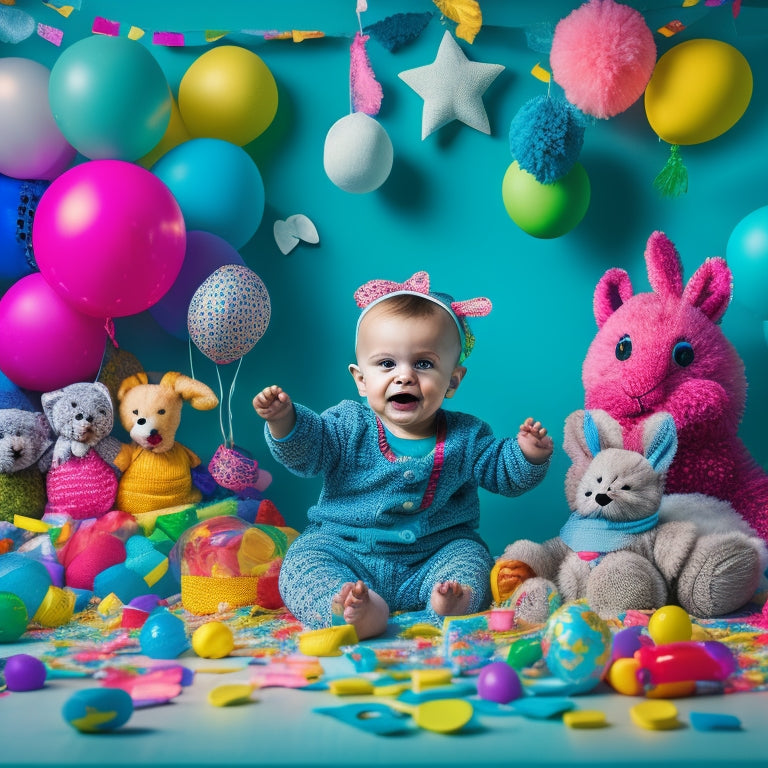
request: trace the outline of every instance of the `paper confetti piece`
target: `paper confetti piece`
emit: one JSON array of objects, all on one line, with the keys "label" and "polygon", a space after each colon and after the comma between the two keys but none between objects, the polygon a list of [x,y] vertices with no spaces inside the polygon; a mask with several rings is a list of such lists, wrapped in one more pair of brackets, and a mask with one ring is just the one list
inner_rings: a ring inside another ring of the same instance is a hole
[{"label": "paper confetti piece", "polygon": [[536,78],[542,82],[549,83],[551,79],[551,74],[538,63],[531,69],[531,74]]},{"label": "paper confetti piece", "polygon": [[658,29],[656,31],[666,37],[670,37],[684,30],[686,26],[678,20],[673,20]]},{"label": "paper confetti piece", "polygon": [[[54,10],[67,19],[75,9],[73,5],[62,5],[58,6],[52,3],[44,2],[43,4],[48,7]],[[0,0],[1,3],[4,0]]]},{"label": "paper confetti piece", "polygon": [[228,34],[228,31],[206,30],[204,36],[206,42],[214,42],[220,40]]},{"label": "paper confetti piece", "polygon": [[138,40],[145,35],[145,31],[140,28],[135,26],[131,26],[128,33],[128,38],[132,40]]},{"label": "paper confetti piece", "polygon": [[697,5],[700,1],[701,0],[684,0],[682,4],[682,7],[686,8],[687,7],[692,7]]},{"label": "paper confetti piece", "polygon": [[67,16],[73,10],[81,10],[82,6],[82,0],[47,0],[44,4],[59,11],[67,9],[72,9],[67,12]]},{"label": "paper confetti piece", "polygon": [[183,33],[169,32],[154,32],[152,39],[153,44],[171,47],[183,47],[185,44]]},{"label": "paper confetti piece", "polygon": [[37,32],[40,37],[57,46],[60,46],[63,38],[63,32],[62,30],[45,24],[39,23],[37,28]]},{"label": "paper confetti piece", "polygon": [[118,36],[120,29],[120,23],[108,20],[107,18],[97,16],[94,19],[92,27],[92,32],[95,34],[102,34],[112,36]]}]

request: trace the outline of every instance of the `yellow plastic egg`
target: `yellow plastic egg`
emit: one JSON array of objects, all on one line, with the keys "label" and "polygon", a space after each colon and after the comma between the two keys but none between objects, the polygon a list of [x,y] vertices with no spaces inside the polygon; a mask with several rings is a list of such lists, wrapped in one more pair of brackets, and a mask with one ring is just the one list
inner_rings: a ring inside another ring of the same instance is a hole
[{"label": "yellow plastic egg", "polygon": [[226,624],[216,621],[211,621],[202,625],[195,630],[191,640],[193,650],[199,657],[216,659],[228,656],[234,648],[234,640],[232,632]]},{"label": "yellow plastic egg", "polygon": [[660,645],[674,642],[691,640],[692,632],[692,624],[689,614],[682,608],[675,605],[667,605],[658,609],[651,615],[648,626],[649,633],[655,644]]}]

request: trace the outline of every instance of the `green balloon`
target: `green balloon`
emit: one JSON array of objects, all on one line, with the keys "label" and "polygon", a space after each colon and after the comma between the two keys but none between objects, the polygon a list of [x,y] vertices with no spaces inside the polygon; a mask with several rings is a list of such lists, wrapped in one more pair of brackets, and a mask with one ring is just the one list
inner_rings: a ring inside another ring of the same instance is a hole
[{"label": "green balloon", "polygon": [[61,54],[52,68],[49,81],[49,100],[54,120],[67,141],[87,158],[134,161],[151,151],[162,139],[170,119],[172,104],[171,92],[164,73],[159,63],[145,46],[131,39],[101,35],[94,35],[76,42]]},{"label": "green balloon", "polygon": [[25,604],[21,598],[15,594],[10,592],[0,592],[0,643],[12,643],[19,639],[26,630],[28,622],[28,616]]},{"label": "green balloon", "polygon": [[582,220],[589,206],[591,189],[589,179],[585,170],[580,163],[576,162],[567,174],[549,185],[541,183],[533,175],[524,170],[514,161],[508,168],[502,181],[502,197],[507,213],[514,222],[527,233],[535,237],[545,239],[556,238],[570,231]]}]

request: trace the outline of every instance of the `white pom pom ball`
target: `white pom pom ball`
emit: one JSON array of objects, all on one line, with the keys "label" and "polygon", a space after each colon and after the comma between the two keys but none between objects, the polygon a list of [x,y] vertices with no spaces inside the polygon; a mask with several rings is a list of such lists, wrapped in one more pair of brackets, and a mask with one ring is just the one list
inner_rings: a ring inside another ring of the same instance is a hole
[{"label": "white pom pom ball", "polygon": [[393,160],[393,146],[388,134],[378,121],[363,112],[355,112],[340,119],[333,124],[326,135],[324,150],[324,168],[327,175],[334,185],[347,192],[359,194],[373,191],[385,182],[391,171]]}]

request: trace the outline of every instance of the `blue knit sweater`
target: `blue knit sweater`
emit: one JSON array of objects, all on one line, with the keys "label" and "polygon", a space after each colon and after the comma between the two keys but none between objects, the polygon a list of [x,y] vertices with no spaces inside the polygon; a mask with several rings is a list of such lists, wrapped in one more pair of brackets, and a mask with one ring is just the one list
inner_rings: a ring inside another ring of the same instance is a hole
[{"label": "blue knit sweater", "polygon": [[506,496],[516,496],[536,486],[545,475],[550,462],[538,466],[527,462],[514,438],[495,439],[488,424],[471,415],[445,410],[438,412],[438,434],[435,449],[423,458],[396,457],[389,447],[380,421],[366,403],[345,400],[319,415],[301,405],[295,404],[297,422],[291,434],[276,441],[265,428],[266,439],[274,458],[296,475],[307,477],[323,474],[324,481],[318,501],[308,510],[309,530],[322,526],[323,533],[343,538],[360,551],[376,550],[383,543],[389,548],[430,551],[459,535],[480,540],[477,533],[480,509],[478,487]]}]

